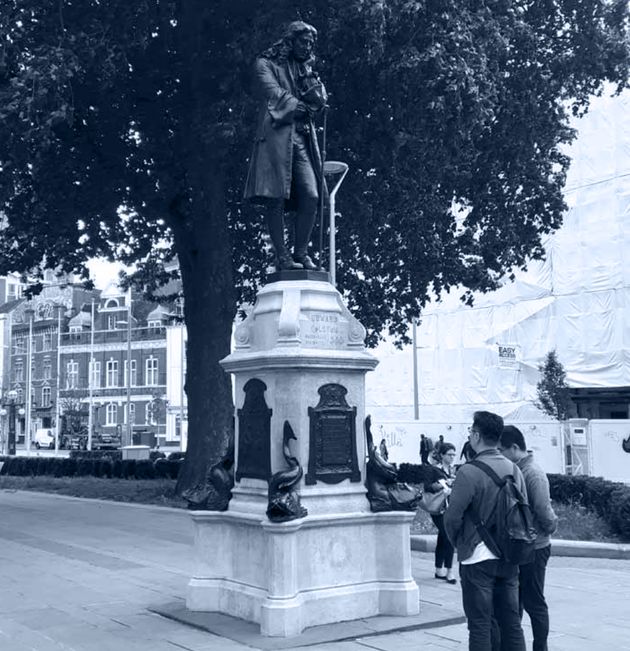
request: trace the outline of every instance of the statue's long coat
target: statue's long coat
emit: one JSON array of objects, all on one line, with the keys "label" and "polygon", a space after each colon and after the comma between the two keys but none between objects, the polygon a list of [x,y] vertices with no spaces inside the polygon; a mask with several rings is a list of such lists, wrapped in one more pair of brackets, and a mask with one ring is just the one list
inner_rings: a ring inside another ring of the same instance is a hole
[{"label": "statue's long coat", "polygon": [[[291,199],[293,135],[295,127],[294,115],[298,100],[294,81],[287,63],[277,63],[265,58],[258,58],[255,64],[254,71],[256,92],[261,102],[254,142],[244,194],[245,198],[255,200],[264,198]],[[307,137],[311,158],[318,181],[321,174],[321,159],[314,126],[311,121],[309,132]]]}]

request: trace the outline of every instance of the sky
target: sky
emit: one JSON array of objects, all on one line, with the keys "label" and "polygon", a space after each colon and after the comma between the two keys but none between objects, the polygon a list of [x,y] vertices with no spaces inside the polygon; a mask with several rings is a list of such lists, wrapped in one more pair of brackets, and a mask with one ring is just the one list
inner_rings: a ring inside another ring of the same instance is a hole
[{"label": "sky", "polygon": [[90,277],[94,282],[97,289],[103,289],[112,281],[117,281],[119,272],[125,268],[121,263],[112,263],[103,258],[94,258],[87,262],[87,265],[90,271]]}]

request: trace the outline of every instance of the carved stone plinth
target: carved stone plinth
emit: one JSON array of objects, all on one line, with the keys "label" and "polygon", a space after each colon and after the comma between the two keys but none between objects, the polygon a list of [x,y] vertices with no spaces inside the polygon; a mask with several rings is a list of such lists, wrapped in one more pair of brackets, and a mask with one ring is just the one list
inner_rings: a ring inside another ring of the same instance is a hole
[{"label": "carved stone plinth", "polygon": [[[418,592],[410,573],[409,530],[412,513],[371,513],[365,489],[366,446],[362,423],[365,417],[365,374],[378,363],[364,348],[365,329],[350,313],[335,288],[323,279],[309,277],[290,280],[286,273],[261,289],[250,315],[235,330],[235,351],[222,361],[223,368],[234,375],[236,435],[235,483],[228,509],[225,513],[195,512],[197,571],[189,585],[187,608],[197,611],[218,611],[260,623],[263,634],[278,636],[296,635],[309,626],[381,614],[410,615],[418,613]],[[288,522],[271,523],[266,516],[269,478],[288,467],[283,450],[283,427],[287,421],[297,437],[292,442],[291,452],[304,470],[304,476],[294,488],[308,516]]]},{"label": "carved stone plinth", "polygon": [[285,637],[299,635],[306,627],[379,615],[417,615],[419,611],[418,588],[411,574],[409,527],[415,514],[399,512],[320,515],[278,524],[263,520],[253,515],[198,511],[193,513],[197,551],[206,550],[205,554],[197,554],[197,570],[188,587],[187,608],[194,611],[221,612],[260,624],[262,635]]}]

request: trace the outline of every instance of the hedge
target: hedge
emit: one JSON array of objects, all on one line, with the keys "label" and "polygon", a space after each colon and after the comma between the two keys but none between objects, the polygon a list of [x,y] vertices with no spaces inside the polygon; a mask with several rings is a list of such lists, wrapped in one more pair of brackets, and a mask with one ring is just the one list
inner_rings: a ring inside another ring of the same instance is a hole
[{"label": "hedge", "polygon": [[626,540],[630,540],[630,487],[622,483],[608,481],[600,477],[593,477],[577,475],[548,474],[551,498],[556,501],[564,503],[576,503],[596,513],[608,523],[612,531],[619,534]]},{"label": "hedge", "polygon": [[398,469],[398,479],[400,482],[404,482],[412,484],[420,484],[425,482],[426,480],[430,480],[434,473],[432,471],[431,466],[424,464],[417,464],[401,463]]},{"label": "hedge", "polygon": [[[625,539],[630,541],[630,487],[622,483],[612,482],[602,478],[578,475],[549,474],[550,492],[552,500],[562,503],[573,504],[578,504],[595,513],[607,522],[613,531]],[[403,482],[419,484],[424,482],[430,467],[423,465],[402,463],[399,467],[398,479]]]},{"label": "hedge", "polygon": [[122,459],[122,451],[118,449],[106,449],[102,450],[70,450],[69,453],[70,458],[77,459],[109,459],[111,460]]},{"label": "hedge", "polygon": [[172,460],[157,456],[156,460],[124,460],[97,455],[93,456],[89,455],[77,458],[31,457],[5,456],[0,458],[0,462],[4,462],[0,471],[0,475],[23,476],[46,476],[63,477],[90,476],[111,478],[140,479],[168,478],[177,479],[182,460]]}]

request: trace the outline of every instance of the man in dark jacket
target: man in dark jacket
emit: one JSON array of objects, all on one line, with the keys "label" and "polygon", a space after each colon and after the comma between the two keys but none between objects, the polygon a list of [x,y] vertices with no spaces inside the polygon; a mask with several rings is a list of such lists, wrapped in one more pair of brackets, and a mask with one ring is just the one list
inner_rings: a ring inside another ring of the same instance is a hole
[{"label": "man in dark jacket", "polygon": [[521,431],[513,426],[506,426],[501,436],[499,449],[505,457],[516,464],[522,472],[526,485],[529,505],[532,511],[537,536],[535,544],[534,556],[531,562],[520,566],[519,579],[521,614],[523,609],[530,615],[533,637],[533,651],[547,651],[547,641],[549,629],[548,607],[544,595],[544,586],[547,562],[550,556],[551,548],[550,536],[557,528],[557,517],[551,505],[549,483],[546,473],[535,462],[531,453],[527,451],[525,440]]},{"label": "man in dark jacket", "polygon": [[[314,116],[325,107],[327,99],[326,91],[312,68],[314,42],[317,35],[315,28],[300,20],[289,25],[283,37],[256,60],[254,70],[254,83],[260,102],[258,122],[245,190],[244,197],[266,205],[267,228],[275,250],[278,269],[316,269],[307,251],[318,208],[322,165],[313,120]],[[290,255],[285,245],[284,220],[285,203],[287,208],[296,210],[294,254]]]},{"label": "man in dark jacket", "polygon": [[[444,515],[444,524],[448,537],[457,550],[464,609],[467,618],[469,634],[469,651],[498,651],[497,640],[493,633],[493,616],[500,631],[500,650],[505,651],[525,651],[525,643],[520,621],[518,587],[518,566],[506,562],[494,555],[482,540],[473,521],[472,510],[476,513],[482,521],[488,522],[497,501],[499,488],[485,472],[470,462],[460,467],[452,488],[449,505]],[[473,423],[469,430],[469,441],[476,454],[475,459],[488,465],[501,477],[514,475],[516,487],[525,495],[525,482],[519,468],[498,452],[497,447],[503,428],[503,418],[490,412],[479,411],[474,414]]]}]

